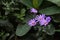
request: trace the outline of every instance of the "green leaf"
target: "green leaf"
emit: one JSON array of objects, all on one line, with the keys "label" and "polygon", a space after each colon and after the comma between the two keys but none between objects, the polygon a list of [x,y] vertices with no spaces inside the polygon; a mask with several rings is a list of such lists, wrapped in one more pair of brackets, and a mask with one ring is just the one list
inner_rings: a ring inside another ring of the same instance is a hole
[{"label": "green leaf", "polygon": [[26,24],[24,25],[18,25],[16,31],[16,35],[18,36],[22,36],[26,34],[31,28],[31,27]]},{"label": "green leaf", "polygon": [[20,0],[20,2],[27,6],[31,8],[32,6],[33,8],[32,1],[33,0]]},{"label": "green leaf", "polygon": [[26,16],[25,15],[26,10],[24,8],[20,10],[22,11],[21,12],[20,17]]},{"label": "green leaf", "polygon": [[24,8],[20,10],[22,11],[18,14],[13,14],[20,20],[24,20],[24,18],[26,10]]},{"label": "green leaf", "polygon": [[60,22],[60,14],[55,14],[57,15],[53,15],[52,17],[55,23],[56,22]]},{"label": "green leaf", "polygon": [[47,33],[49,35],[53,35],[55,33],[55,29],[52,24],[49,25],[43,28],[43,31]]},{"label": "green leaf", "polygon": [[38,12],[44,14],[48,15],[59,14],[60,12],[60,8],[55,6],[51,6],[53,7],[49,7],[41,10]]},{"label": "green leaf", "polygon": [[43,0],[20,0],[20,2],[29,7],[32,8],[32,7],[37,8],[40,6]]},{"label": "green leaf", "polygon": [[36,8],[38,8],[41,4],[43,0],[33,0],[33,6]]},{"label": "green leaf", "polygon": [[54,3],[58,5],[59,7],[60,5],[60,0],[47,0]]}]

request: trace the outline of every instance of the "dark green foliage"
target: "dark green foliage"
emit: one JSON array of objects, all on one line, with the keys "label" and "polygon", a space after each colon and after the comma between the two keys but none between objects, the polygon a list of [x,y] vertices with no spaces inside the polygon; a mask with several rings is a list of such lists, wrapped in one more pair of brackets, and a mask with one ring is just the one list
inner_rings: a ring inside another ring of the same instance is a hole
[{"label": "dark green foliage", "polygon": [[16,35],[21,36],[25,35],[31,28],[31,27],[26,24],[22,25],[22,26],[19,24],[16,31]]},{"label": "dark green foliage", "polygon": [[[0,40],[53,40],[53,36],[55,33],[56,32],[60,32],[60,0],[0,0]],[[45,14],[46,16],[50,16],[52,18],[50,23],[46,26],[40,26],[37,22],[37,25],[33,27],[31,27],[28,25],[28,21],[31,19],[35,18],[37,16],[35,15],[39,15],[40,14]],[[30,12],[31,7],[32,8],[36,8],[38,12],[39,13],[35,14]],[[56,31],[56,25],[58,27]],[[46,5],[44,4],[46,1]]]}]

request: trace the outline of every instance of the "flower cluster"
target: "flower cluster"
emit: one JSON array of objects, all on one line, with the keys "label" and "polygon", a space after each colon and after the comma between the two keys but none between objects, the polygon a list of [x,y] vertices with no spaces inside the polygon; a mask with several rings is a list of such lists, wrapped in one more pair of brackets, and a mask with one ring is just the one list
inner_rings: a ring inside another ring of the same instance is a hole
[{"label": "flower cluster", "polygon": [[38,15],[33,19],[31,19],[28,23],[29,26],[34,26],[38,23],[37,22],[42,26],[42,25],[46,26],[51,20],[51,18],[50,17],[46,17],[45,14],[40,14],[42,15]]}]

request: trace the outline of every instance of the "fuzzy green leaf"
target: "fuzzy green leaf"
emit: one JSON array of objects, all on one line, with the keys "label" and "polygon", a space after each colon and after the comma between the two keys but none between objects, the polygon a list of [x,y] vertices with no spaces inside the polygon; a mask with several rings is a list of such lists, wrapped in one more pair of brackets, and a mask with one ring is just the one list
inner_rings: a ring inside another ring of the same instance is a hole
[{"label": "fuzzy green leaf", "polygon": [[33,7],[32,2],[32,0],[20,0],[21,4],[22,3],[28,7],[31,7],[29,8]]},{"label": "fuzzy green leaf", "polygon": [[60,12],[60,8],[55,6],[51,6],[53,7],[49,7],[41,10],[38,12],[44,14],[48,15],[59,14]]},{"label": "fuzzy green leaf", "polygon": [[47,0],[58,5],[59,7],[60,5],[60,0]]},{"label": "fuzzy green leaf", "polygon": [[22,36],[26,34],[31,28],[31,27],[26,24],[24,25],[18,25],[16,31],[16,35],[18,36]]}]

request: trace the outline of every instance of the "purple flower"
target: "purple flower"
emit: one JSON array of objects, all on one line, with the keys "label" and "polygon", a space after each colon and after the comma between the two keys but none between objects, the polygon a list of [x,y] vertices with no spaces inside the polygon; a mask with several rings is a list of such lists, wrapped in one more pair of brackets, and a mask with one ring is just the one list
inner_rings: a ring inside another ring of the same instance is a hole
[{"label": "purple flower", "polygon": [[37,23],[38,21],[41,26],[44,25],[44,26],[48,25],[48,24],[51,20],[51,18],[50,17],[46,17],[45,14],[41,14],[43,15],[38,15],[34,18],[36,19],[31,19],[28,23],[29,26],[35,26]]},{"label": "purple flower", "polygon": [[46,26],[51,20],[51,18],[50,17],[46,17],[46,19],[41,20],[40,19],[39,24],[42,25]]},{"label": "purple flower", "polygon": [[43,24],[45,26],[49,23],[44,19],[39,22],[39,23],[42,27]]},{"label": "purple flower", "polygon": [[39,11],[35,10],[37,9],[31,8],[30,12],[33,13],[37,13]]},{"label": "purple flower", "polygon": [[45,14],[41,14],[43,15],[37,15],[35,19],[38,21],[43,20],[45,18]]},{"label": "purple flower", "polygon": [[29,26],[35,26],[36,24],[36,23],[35,19],[31,19],[28,23]]},{"label": "purple flower", "polygon": [[51,18],[50,17],[46,17],[46,21],[49,22],[51,21]]}]

